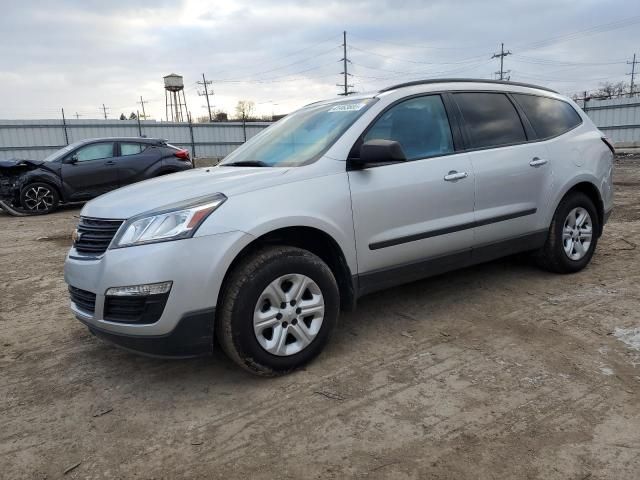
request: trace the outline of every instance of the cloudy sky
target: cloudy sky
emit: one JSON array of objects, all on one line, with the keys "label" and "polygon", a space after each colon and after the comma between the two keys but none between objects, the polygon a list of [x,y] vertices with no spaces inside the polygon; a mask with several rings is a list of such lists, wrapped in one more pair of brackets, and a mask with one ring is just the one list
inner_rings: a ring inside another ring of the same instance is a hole
[{"label": "cloudy sky", "polygon": [[513,53],[504,60],[512,80],[543,84],[567,94],[597,87],[602,81],[629,81],[630,61],[635,50],[640,61],[640,1],[543,0],[531,1],[503,0],[484,1],[465,0],[228,0],[224,1],[170,0],[0,0],[0,30],[3,40],[0,46],[0,118],[57,118],[62,106],[69,117],[100,118],[105,103],[110,119],[141,108],[137,101],[143,96],[147,114],[158,120],[166,116],[162,76],[175,72],[184,76],[187,104],[194,117],[206,115],[204,96],[197,96],[202,73],[213,82],[213,106],[231,113],[239,99],[255,101],[258,114],[284,113],[312,101],[335,96],[341,89],[342,30],[347,30],[350,81],[355,91],[366,91],[412,79],[435,77],[469,77],[494,78],[499,62],[491,57],[503,43]]}]

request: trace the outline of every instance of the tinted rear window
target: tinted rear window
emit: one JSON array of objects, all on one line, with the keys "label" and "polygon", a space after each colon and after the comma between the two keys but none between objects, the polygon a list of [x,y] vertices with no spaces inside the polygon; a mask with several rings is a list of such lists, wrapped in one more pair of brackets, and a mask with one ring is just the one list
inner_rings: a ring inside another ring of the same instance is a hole
[{"label": "tinted rear window", "polygon": [[513,96],[520,105],[539,138],[547,138],[559,135],[572,129],[581,123],[581,118],[571,105],[563,101],[551,98],[532,95],[520,94],[514,94]]},{"label": "tinted rear window", "polygon": [[527,141],[526,135],[520,118],[514,106],[505,94],[497,93],[473,93],[454,93],[454,97],[460,108],[470,139],[472,148],[479,148],[494,147]]}]

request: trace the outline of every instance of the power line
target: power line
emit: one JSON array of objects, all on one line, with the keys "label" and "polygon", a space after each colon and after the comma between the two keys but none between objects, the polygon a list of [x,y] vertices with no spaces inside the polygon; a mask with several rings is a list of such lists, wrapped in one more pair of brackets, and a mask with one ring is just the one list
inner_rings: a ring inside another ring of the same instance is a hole
[{"label": "power line", "polygon": [[405,44],[396,42],[392,42],[387,40],[383,41],[378,39],[368,38],[358,35],[350,33],[350,35],[363,40],[370,41],[384,45],[387,45],[399,47],[417,49],[444,50],[464,50],[484,48],[488,48],[489,47],[474,45],[465,46],[447,47],[437,47],[429,45],[413,44]]},{"label": "power line", "polygon": [[627,27],[635,24],[640,23],[640,16],[635,16],[603,24],[596,25],[585,29],[570,33],[533,42],[529,44],[516,46],[521,51],[532,50],[542,48],[550,45],[554,43],[558,43],[577,39],[583,36],[587,36],[608,31]]},{"label": "power line", "polygon": [[393,60],[398,61],[414,64],[425,65],[455,65],[475,62],[479,59],[485,57],[485,54],[471,57],[458,61],[452,62],[428,62],[409,59],[395,56],[391,55],[383,54],[370,50],[361,48],[350,44],[350,49],[376,56]]},{"label": "power line", "polygon": [[500,58],[500,71],[495,73],[499,75],[499,80],[504,80],[505,75],[504,66],[504,58],[507,56],[513,54],[509,51],[505,52],[504,49],[504,43],[501,43],[501,50],[499,54],[495,53],[493,55],[490,59],[496,58]]},{"label": "power line", "polygon": [[343,85],[337,83],[337,86],[343,86],[344,90],[340,93],[337,94],[345,97],[356,92],[349,89],[354,87],[348,83],[348,77],[352,75],[348,71],[348,64],[352,62],[347,58],[347,48],[346,31],[343,31],[343,45],[342,43],[343,51],[343,58],[339,61],[343,61],[343,72],[340,73],[343,75]]},{"label": "power line", "polygon": [[602,66],[629,63],[624,60],[604,62],[571,62],[549,59],[544,59],[535,57],[531,57],[517,54],[512,54],[515,61],[532,64],[554,66]]},{"label": "power line", "polygon": [[203,72],[202,76],[203,80],[201,83],[200,81],[196,82],[198,85],[202,85],[204,89],[204,92],[197,91],[199,96],[205,96],[206,98],[208,114],[210,122],[213,122],[212,114],[211,109],[209,98],[209,94],[213,95],[213,91],[210,92],[208,86],[212,84],[212,81],[207,81]]}]

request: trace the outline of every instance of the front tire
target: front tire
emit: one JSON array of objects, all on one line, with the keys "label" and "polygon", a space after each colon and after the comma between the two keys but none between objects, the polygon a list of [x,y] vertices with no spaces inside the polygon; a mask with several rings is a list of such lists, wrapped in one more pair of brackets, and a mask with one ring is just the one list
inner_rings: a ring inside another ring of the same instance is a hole
[{"label": "front tire", "polygon": [[260,250],[248,256],[231,273],[223,293],[216,326],[217,337],[225,353],[237,364],[255,374],[269,376],[285,374],[315,358],[322,350],[328,341],[336,325],[339,312],[340,298],[337,283],[329,267],[318,257],[307,250],[286,246],[272,246]]},{"label": "front tire", "polygon": [[21,207],[32,214],[45,214],[50,213],[56,209],[59,203],[60,199],[59,195],[56,189],[47,183],[40,182],[37,182],[26,185],[21,191],[20,198]]},{"label": "front tire", "polygon": [[591,260],[597,244],[600,226],[596,208],[591,199],[582,192],[572,192],[563,198],[555,212],[545,244],[536,254],[537,263],[544,269],[558,273],[575,273],[585,268]]}]

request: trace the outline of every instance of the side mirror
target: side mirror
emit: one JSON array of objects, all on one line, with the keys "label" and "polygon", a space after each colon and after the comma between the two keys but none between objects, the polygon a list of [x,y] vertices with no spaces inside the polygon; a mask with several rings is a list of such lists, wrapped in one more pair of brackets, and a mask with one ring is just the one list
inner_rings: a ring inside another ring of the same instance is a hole
[{"label": "side mirror", "polygon": [[360,157],[351,159],[353,164],[362,167],[371,164],[387,164],[407,161],[406,156],[399,142],[390,140],[374,139],[363,143],[360,148]]},{"label": "side mirror", "polygon": [[72,164],[76,164],[78,162],[78,158],[77,154],[73,154],[72,156],[67,159],[66,163]]}]

